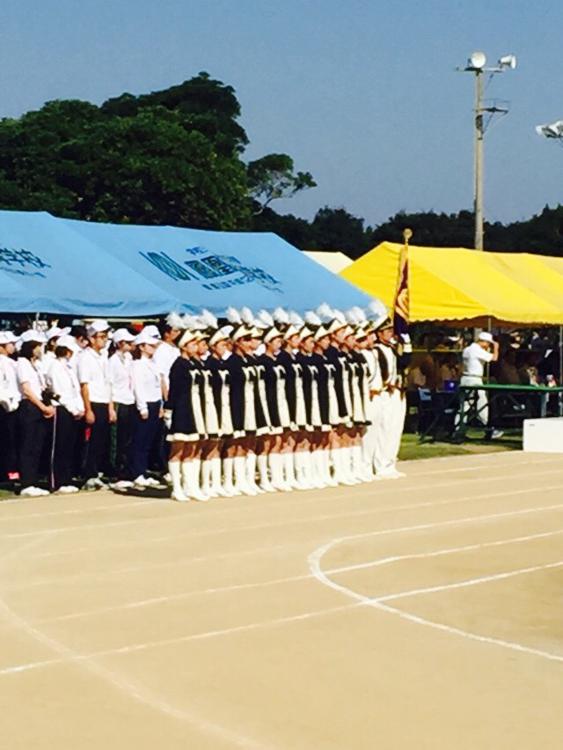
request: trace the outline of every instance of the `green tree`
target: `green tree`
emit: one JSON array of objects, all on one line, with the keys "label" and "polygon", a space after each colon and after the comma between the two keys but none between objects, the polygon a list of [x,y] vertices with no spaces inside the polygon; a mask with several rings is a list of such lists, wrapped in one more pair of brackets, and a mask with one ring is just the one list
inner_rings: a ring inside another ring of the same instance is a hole
[{"label": "green tree", "polygon": [[[241,156],[249,140],[239,121],[240,107],[233,88],[202,73],[190,80],[165,90],[139,96],[128,94],[109,100],[99,107],[86,102],[70,100],[49,102],[38,111],[27,113],[20,118],[0,120],[0,209],[44,210],[63,217],[102,221],[176,225],[229,230],[248,228],[251,224],[254,201],[249,189],[249,171]],[[311,176],[305,173],[292,174],[293,164],[288,155],[273,155],[285,164],[285,178],[293,180],[293,192],[303,188]],[[263,159],[272,165],[272,155]]]},{"label": "green tree", "polygon": [[316,187],[316,183],[309,172],[300,172],[294,173],[294,163],[291,157],[285,154],[272,153],[248,164],[248,174],[249,192],[255,203],[255,213],[259,214],[265,210],[273,200],[291,197],[304,189]]}]

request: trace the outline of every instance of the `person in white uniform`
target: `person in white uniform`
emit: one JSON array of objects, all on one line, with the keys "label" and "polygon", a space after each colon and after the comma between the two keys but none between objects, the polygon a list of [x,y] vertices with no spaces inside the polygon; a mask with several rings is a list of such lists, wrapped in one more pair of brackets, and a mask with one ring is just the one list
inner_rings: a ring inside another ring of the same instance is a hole
[{"label": "person in white uniform", "polygon": [[108,338],[109,324],[104,320],[96,320],[88,327],[89,346],[80,353],[78,360],[78,375],[85,407],[86,437],[86,458],[84,472],[86,480],[85,489],[100,489],[108,487],[100,478],[108,465],[109,451],[110,423],[117,421],[113,404],[109,376],[108,359],[104,352]]},{"label": "person in white uniform", "polygon": [[[490,332],[481,332],[475,341],[465,348],[462,353],[463,368],[460,385],[479,385],[483,383],[485,365],[498,360],[499,350],[499,344],[494,339]],[[493,438],[500,437],[503,433],[490,427],[488,398],[485,391],[476,391],[475,403],[477,419],[481,422],[486,429],[488,436]],[[463,412],[467,413],[471,405],[466,399]],[[457,421],[459,425],[459,414]]]},{"label": "person in white uniform", "polygon": [[118,482],[124,488],[130,484],[129,456],[133,431],[133,423],[135,415],[135,399],[132,380],[131,369],[133,360],[131,352],[134,347],[133,342],[135,338],[126,328],[120,328],[114,332],[112,340],[115,348],[114,352],[109,358],[108,366],[112,400],[116,411],[116,444],[114,469]]},{"label": "person in white uniform", "polygon": [[0,452],[0,479],[12,481],[19,479],[17,448],[17,412],[21,399],[21,394],[18,386],[16,368],[16,363],[12,357],[15,351],[15,345],[18,339],[11,331],[1,331],[0,336],[0,444],[2,448]]},{"label": "person in white uniform", "polygon": [[31,330],[25,332],[21,338],[22,345],[17,363],[17,377],[22,399],[18,412],[18,419],[20,450],[19,456],[22,487],[21,496],[36,496],[49,495],[48,491],[38,487],[39,467],[43,447],[48,437],[50,423],[55,413],[55,408],[46,397],[46,382],[40,366],[45,338],[41,333]]},{"label": "person in white uniform", "polygon": [[133,340],[140,356],[133,361],[131,370],[132,382],[136,408],[133,426],[133,432],[129,462],[131,473],[136,487],[143,488],[160,485],[158,481],[146,475],[148,468],[150,450],[161,421],[163,414],[162,384],[159,370],[153,358],[155,350],[159,344],[159,340],[153,337],[144,330]]},{"label": "person in white uniform", "polygon": [[51,362],[46,379],[57,407],[53,422],[53,440],[51,453],[50,482],[52,490],[62,494],[78,493],[78,487],[72,483],[74,454],[79,434],[80,421],[84,415],[84,406],[77,375],[70,361],[78,349],[74,337],[67,335],[63,335],[57,338],[57,345],[54,351],[55,359]]}]

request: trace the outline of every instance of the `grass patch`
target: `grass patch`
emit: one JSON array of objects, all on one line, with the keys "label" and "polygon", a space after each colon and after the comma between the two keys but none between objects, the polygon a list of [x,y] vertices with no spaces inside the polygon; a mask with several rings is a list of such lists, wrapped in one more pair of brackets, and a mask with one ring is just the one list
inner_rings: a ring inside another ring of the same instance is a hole
[{"label": "grass patch", "polygon": [[[504,436],[500,440],[488,441],[472,435],[472,431],[468,432],[469,441],[459,444],[447,442],[430,442],[420,443],[417,434],[403,434],[399,456],[400,460],[414,460],[418,459],[460,455],[470,455],[481,453],[501,452],[511,450],[521,449],[522,441],[520,433]],[[483,434],[476,431],[476,435]]]}]

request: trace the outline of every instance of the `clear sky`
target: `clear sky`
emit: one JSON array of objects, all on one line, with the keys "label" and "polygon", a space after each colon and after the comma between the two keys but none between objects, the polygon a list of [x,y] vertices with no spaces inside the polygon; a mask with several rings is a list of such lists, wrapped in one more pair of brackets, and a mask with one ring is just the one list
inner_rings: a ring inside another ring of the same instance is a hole
[{"label": "clear sky", "polygon": [[547,205],[563,202],[563,148],[536,135],[534,125],[563,118],[562,51],[563,5],[560,0],[417,0],[97,0],[2,0],[0,15],[0,115],[17,116],[55,98],[79,98],[97,103],[127,91],[138,94],[175,85],[203,70],[234,87],[243,109],[242,122],[252,142],[245,156],[250,160],[269,152],[287,152],[295,159],[297,169],[311,171],[320,187],[273,207],[310,218],[320,206],[344,207],[374,226],[401,209],[454,212],[472,206],[473,75],[455,71],[475,48],[484,50],[491,64],[507,52],[518,55],[518,69],[494,77],[486,96],[511,101],[511,111],[487,132],[485,144],[485,213],[488,220],[508,221],[527,218]]}]

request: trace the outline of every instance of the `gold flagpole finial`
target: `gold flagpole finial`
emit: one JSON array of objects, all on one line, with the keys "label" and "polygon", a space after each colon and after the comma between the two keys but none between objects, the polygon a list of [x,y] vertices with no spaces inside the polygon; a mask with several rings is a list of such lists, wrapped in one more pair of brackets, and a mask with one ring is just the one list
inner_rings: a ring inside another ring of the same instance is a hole
[{"label": "gold flagpole finial", "polygon": [[403,231],[403,238],[406,245],[407,245],[413,234],[412,230],[409,228],[405,228]]}]

